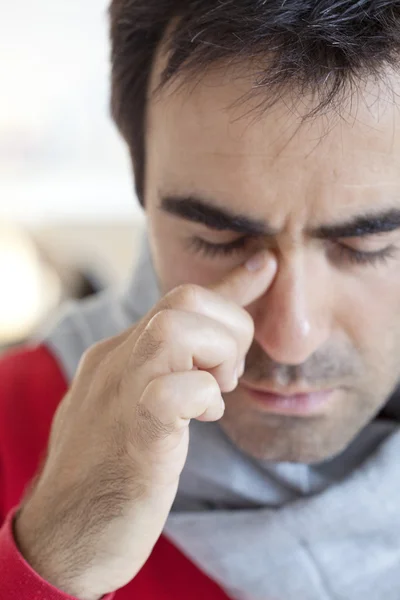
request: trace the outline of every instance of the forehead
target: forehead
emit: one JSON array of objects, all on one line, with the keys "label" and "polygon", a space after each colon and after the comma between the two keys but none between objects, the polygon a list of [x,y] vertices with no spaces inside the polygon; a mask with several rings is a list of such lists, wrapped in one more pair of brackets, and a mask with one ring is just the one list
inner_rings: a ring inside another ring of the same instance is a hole
[{"label": "forehead", "polygon": [[[149,101],[147,129],[147,143],[148,187],[156,186],[164,193],[196,193],[214,198],[223,205],[242,208],[245,201],[248,211],[260,216],[268,206],[273,218],[283,217],[296,200],[296,210],[311,213],[317,218],[320,211],[325,220],[329,212],[346,214],[350,204],[367,208],[381,201],[400,201],[400,130],[399,107],[394,103],[390,94],[369,85],[341,106],[342,113],[328,111],[302,123],[302,118],[313,106],[306,97],[294,105],[291,96],[283,97],[267,110],[262,109],[260,93],[244,100],[251,90],[252,81],[215,71],[208,74],[199,81],[182,86],[178,80]],[[153,85],[157,82],[155,69]]]}]

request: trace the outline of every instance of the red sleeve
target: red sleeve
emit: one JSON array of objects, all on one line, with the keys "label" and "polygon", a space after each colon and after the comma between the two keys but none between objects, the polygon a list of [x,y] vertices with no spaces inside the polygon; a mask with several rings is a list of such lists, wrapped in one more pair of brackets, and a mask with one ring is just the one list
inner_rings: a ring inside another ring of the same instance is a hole
[{"label": "red sleeve", "polygon": [[[43,345],[35,348],[21,349],[0,359],[0,524],[4,522],[0,530],[0,600],[77,600],[55,588],[40,577],[30,566],[19,552],[13,536],[13,518],[25,490],[34,475],[45,452],[52,419],[56,409],[67,389],[66,383],[57,363],[49,351]],[[112,600],[116,594],[107,595],[104,600]]]},{"label": "red sleeve", "polygon": [[[0,530],[0,599],[6,600],[78,600],[58,590],[44,580],[35,573],[19,552],[15,544],[12,532],[12,521],[14,514],[14,510],[9,514],[3,526]],[[116,594],[111,594],[103,598],[106,600],[112,600]]]}]

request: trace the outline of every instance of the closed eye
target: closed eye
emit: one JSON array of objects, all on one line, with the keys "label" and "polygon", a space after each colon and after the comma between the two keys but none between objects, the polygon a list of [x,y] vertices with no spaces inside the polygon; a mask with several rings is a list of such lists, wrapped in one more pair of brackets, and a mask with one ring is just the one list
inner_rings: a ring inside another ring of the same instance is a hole
[{"label": "closed eye", "polygon": [[397,253],[397,248],[393,245],[388,246],[374,251],[363,251],[339,242],[332,242],[329,251],[329,255],[334,262],[345,263],[352,265],[357,265],[366,266],[371,265],[375,266],[379,264],[386,264],[391,259],[395,257]]},{"label": "closed eye", "polygon": [[250,240],[249,236],[243,236],[229,243],[217,244],[208,242],[202,238],[194,237],[189,240],[189,249],[196,253],[199,253],[206,257],[227,256],[237,253],[239,253],[246,249],[247,245]]},{"label": "closed eye", "polygon": [[[395,258],[398,248],[392,244],[378,250],[370,251],[360,250],[345,243],[334,241],[329,241],[328,254],[332,261],[338,264],[343,264],[363,266],[385,264],[391,259]],[[205,257],[214,258],[221,256],[228,256],[240,253],[246,250],[249,243],[253,238],[247,236],[243,236],[231,242],[218,244],[209,242],[199,237],[194,237],[189,240],[189,249],[194,252],[200,254]]]}]

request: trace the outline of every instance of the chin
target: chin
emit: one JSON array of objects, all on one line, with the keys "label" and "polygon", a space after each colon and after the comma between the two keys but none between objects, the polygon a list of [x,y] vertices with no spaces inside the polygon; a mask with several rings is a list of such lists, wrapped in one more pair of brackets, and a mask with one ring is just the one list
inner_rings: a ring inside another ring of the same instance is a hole
[{"label": "chin", "polygon": [[296,426],[291,428],[290,424],[278,426],[276,422],[271,425],[260,424],[250,427],[244,426],[243,422],[238,424],[236,420],[232,421],[224,415],[220,422],[220,427],[235,446],[245,454],[255,459],[276,462],[285,462],[311,465],[321,463],[329,460],[340,454],[348,447],[352,440],[332,439],[323,432],[313,430],[312,425],[308,424],[308,430],[299,431]]},{"label": "chin", "polygon": [[305,415],[281,414],[253,408],[247,400],[246,396],[236,391],[225,396],[226,410],[220,422],[221,428],[236,447],[249,456],[256,459],[274,462],[284,462],[306,464],[318,464],[333,459],[345,451],[374,417],[377,412],[376,398],[364,394],[337,394],[326,410],[316,414]]}]

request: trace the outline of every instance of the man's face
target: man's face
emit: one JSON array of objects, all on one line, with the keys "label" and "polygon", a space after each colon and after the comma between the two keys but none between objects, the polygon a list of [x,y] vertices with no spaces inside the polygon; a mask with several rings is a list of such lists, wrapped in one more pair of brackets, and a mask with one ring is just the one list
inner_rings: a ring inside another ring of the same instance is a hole
[{"label": "man's face", "polygon": [[[218,80],[218,75],[210,74],[193,87],[169,88],[150,102],[147,127],[146,213],[155,266],[163,294],[182,283],[212,284],[259,249],[266,247],[277,257],[278,270],[270,289],[247,309],[255,321],[255,338],[247,357],[243,381],[234,392],[225,395],[226,412],[219,425],[237,446],[254,457],[278,461],[319,462],[340,452],[379,411],[398,382],[400,347],[400,125],[398,109],[383,99],[373,102],[373,89],[365,102],[356,96],[343,120],[332,115],[318,116],[301,126],[284,99],[263,114],[256,108],[261,98],[236,103],[252,86],[242,79]],[[284,394],[332,390],[327,401],[314,411],[303,414],[280,413],[254,401],[244,384]],[[252,233],[236,231],[236,225],[189,203],[190,198],[257,225]],[[161,209],[163,198],[180,199],[179,206],[185,208],[183,217]],[[207,213],[207,218],[200,224],[194,217]]]}]

